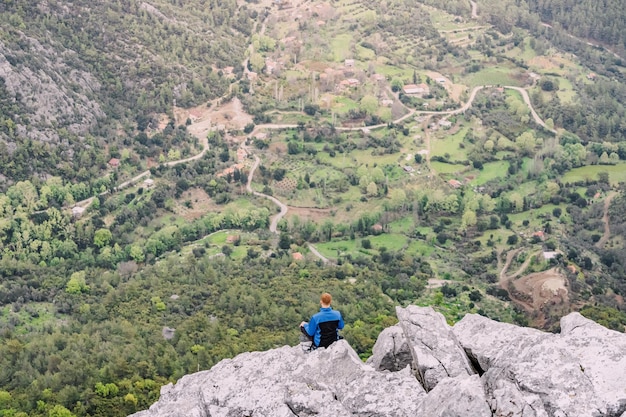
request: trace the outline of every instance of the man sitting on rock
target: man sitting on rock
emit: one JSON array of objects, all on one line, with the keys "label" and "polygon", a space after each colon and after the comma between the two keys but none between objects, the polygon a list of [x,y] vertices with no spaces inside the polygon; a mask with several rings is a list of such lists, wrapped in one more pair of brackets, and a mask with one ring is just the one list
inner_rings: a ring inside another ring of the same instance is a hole
[{"label": "man sitting on rock", "polygon": [[320,300],[321,307],[319,312],[312,316],[309,322],[301,322],[300,327],[301,332],[310,340],[313,342],[311,349],[322,347],[326,348],[339,339],[338,330],[344,329],[344,322],[340,312],[331,308],[332,296],[328,293],[322,293]]}]

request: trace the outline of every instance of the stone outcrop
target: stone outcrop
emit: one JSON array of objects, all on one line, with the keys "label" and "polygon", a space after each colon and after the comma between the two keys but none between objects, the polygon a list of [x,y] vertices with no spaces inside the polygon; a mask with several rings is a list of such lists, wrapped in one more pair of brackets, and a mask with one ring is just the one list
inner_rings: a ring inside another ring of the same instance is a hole
[{"label": "stone outcrop", "polygon": [[478,315],[468,315],[452,327],[433,309],[410,306],[396,309],[400,323],[382,332],[367,363],[362,362],[346,341],[339,341],[328,348],[306,353],[299,347],[284,347],[264,352],[245,353],[219,363],[210,370],[186,376],[173,385],[163,386],[160,400],[147,410],[137,413],[134,417],[188,416],[195,417],[227,417],[244,416],[301,417],[319,415],[338,417],[348,416],[501,417],[626,417],[626,335],[605,328],[573,312],[561,320],[561,334],[552,334],[493,321]]},{"label": "stone outcrop", "polygon": [[473,358],[484,373],[481,378],[491,407],[497,415],[530,416],[620,416],[626,412],[626,335],[609,330],[575,312],[561,319],[561,334],[552,334],[503,323],[497,323],[478,315],[468,315],[455,325],[453,330],[469,357]]},{"label": "stone outcrop", "polygon": [[424,390],[408,369],[393,373],[378,372],[362,362],[346,341],[338,341],[329,348],[306,353],[299,347],[284,347],[264,352],[244,353],[232,359],[222,361],[210,370],[182,377],[175,386],[169,385],[162,388],[160,400],[148,410],[133,415],[137,417],[162,416],[177,417],[224,417],[247,416],[284,417],[321,415],[341,417],[370,415],[407,417],[415,415],[422,398],[426,396]]},{"label": "stone outcrop", "polygon": [[468,376],[475,373],[468,359],[442,314],[436,312],[431,308],[422,308],[415,306],[410,306],[405,309],[397,306],[396,313],[405,338],[409,344],[413,359],[413,366],[427,391],[431,390],[442,380],[449,377],[462,376]]},{"label": "stone outcrop", "polygon": [[402,328],[398,325],[383,329],[373,348],[373,354],[366,362],[376,369],[381,371],[386,370],[394,372],[401,370],[412,364],[412,360],[411,348],[407,340],[404,336]]}]

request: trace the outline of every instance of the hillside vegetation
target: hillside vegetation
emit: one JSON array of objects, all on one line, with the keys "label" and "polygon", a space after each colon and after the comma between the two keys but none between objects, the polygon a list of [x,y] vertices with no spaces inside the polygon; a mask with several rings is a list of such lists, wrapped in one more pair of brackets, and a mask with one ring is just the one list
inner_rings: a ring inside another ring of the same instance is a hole
[{"label": "hillside vegetation", "polygon": [[[62,1],[28,1],[4,1],[0,6],[0,47],[3,102],[17,107],[22,111],[3,111],[0,126],[2,156],[0,173],[12,181],[28,179],[33,175],[61,175],[65,178],[76,179],[74,174],[82,169],[90,171],[79,180],[91,179],[100,176],[105,165],[101,159],[95,167],[91,162],[100,159],[93,151],[93,147],[113,147],[132,141],[133,133],[158,126],[157,113],[171,113],[174,104],[189,106],[223,95],[228,84],[219,69],[239,64],[243,55],[245,40],[252,30],[254,14],[238,7],[235,1],[188,1],[178,4],[165,1],[148,3],[137,1],[103,2],[75,1],[70,5]],[[21,155],[43,155],[35,166],[29,164]],[[72,158],[83,153],[90,156]]]},{"label": "hillside vegetation", "polygon": [[162,385],[241,352],[298,343],[297,324],[315,312],[320,291],[330,291],[346,320],[345,338],[364,359],[369,356],[379,330],[394,323],[395,305],[431,305],[453,324],[470,311],[501,321],[558,331],[558,318],[576,310],[613,329],[624,331],[626,192],[625,66],[617,55],[559,27],[556,10],[550,28],[528,3],[480,1],[475,16],[469,2],[349,1],[133,1],[65,2],[3,1],[0,10],[0,416],[123,416],[153,404]]}]

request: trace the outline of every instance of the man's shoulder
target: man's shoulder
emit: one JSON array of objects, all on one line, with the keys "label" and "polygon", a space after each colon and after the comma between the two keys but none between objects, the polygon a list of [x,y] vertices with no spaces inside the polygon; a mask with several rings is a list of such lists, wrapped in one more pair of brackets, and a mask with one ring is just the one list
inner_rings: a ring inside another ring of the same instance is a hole
[{"label": "man's shoulder", "polygon": [[322,317],[326,318],[330,317],[334,317],[337,319],[339,319],[341,317],[341,313],[337,310],[332,309],[334,310],[324,311],[320,311],[313,316],[316,317]]}]

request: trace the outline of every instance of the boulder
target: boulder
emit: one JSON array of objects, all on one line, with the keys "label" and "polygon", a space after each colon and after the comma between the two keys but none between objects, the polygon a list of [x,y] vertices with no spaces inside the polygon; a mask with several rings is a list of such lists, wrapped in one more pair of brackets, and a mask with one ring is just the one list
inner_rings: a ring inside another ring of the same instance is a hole
[{"label": "boulder", "polygon": [[422,401],[418,411],[417,416],[439,417],[492,417],[492,413],[486,398],[484,390],[478,375],[475,374],[471,376],[460,375],[452,378],[447,378],[439,382],[435,388],[428,393],[426,400]]},{"label": "boulder", "polygon": [[496,322],[477,315],[467,315],[452,328],[460,343],[484,373],[482,380],[487,397],[496,415],[539,417],[546,416],[619,416],[626,411],[626,335],[609,330],[573,312],[561,320],[561,334],[553,334]]},{"label": "boulder", "polygon": [[372,350],[372,356],[368,359],[366,363],[374,367],[374,369],[381,371],[386,370],[394,372],[403,369],[412,364],[412,358],[411,349],[403,333],[402,329],[399,324],[385,329],[380,333]]},{"label": "boulder", "polygon": [[338,417],[361,415],[367,415],[403,417],[415,416],[417,408],[425,396],[424,390],[408,369],[393,373],[388,372],[382,373],[363,363],[346,341],[338,341],[328,348],[306,353],[299,347],[284,347],[264,352],[244,353],[216,364],[212,369],[183,377],[177,383],[162,390],[160,399],[147,410],[133,415],[135,417],[207,417],[229,417],[251,415],[258,417],[285,417],[323,415]]},{"label": "boulder", "polygon": [[475,373],[463,349],[442,314],[436,312],[430,307],[419,307],[412,305],[406,308],[396,307],[396,313],[405,337],[410,346],[413,360],[413,367],[416,369],[426,391],[430,391],[442,380],[449,377],[462,376],[468,376]]}]

